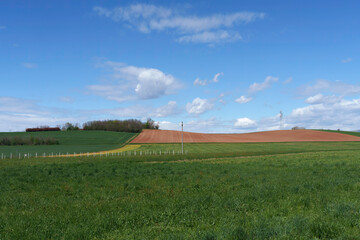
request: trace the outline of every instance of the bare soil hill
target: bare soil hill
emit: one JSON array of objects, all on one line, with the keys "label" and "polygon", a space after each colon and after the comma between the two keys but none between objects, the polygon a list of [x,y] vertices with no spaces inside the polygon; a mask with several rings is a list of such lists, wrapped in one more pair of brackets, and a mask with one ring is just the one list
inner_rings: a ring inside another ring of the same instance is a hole
[{"label": "bare soil hill", "polygon": [[[200,133],[184,132],[184,142],[189,143],[221,142],[222,143],[249,142],[293,142],[316,141],[360,141],[360,137],[353,136],[339,133],[310,130],[279,130],[277,131],[270,131],[249,133],[237,134],[206,134]],[[161,130],[143,130],[136,138],[131,141],[131,143],[176,143],[181,142],[181,131]]]}]

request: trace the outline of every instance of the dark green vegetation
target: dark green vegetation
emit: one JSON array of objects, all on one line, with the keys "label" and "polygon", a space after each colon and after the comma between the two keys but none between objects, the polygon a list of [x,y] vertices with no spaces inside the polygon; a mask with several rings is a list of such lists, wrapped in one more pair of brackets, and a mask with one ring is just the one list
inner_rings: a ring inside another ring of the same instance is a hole
[{"label": "dark green vegetation", "polygon": [[53,138],[49,137],[44,138],[44,137],[24,136],[8,136],[6,137],[0,137],[0,146],[9,146],[28,145],[54,145],[59,144],[59,141]]},{"label": "dark green vegetation", "polygon": [[139,133],[144,129],[158,129],[159,125],[154,122],[151,118],[148,118],[146,122],[142,122],[139,120],[134,119],[122,120],[106,120],[90,121],[83,124],[83,130],[98,130],[109,131],[126,132]]},{"label": "dark green vegetation", "polygon": [[42,154],[45,152],[47,154],[56,153],[91,152],[114,149],[121,147],[129,140],[136,136],[136,134],[132,133],[111,132],[101,131],[60,131],[56,132],[22,132],[0,133],[0,138],[5,137],[19,136],[24,138],[28,137],[41,138],[53,138],[59,141],[59,145],[18,146],[0,146],[0,154],[5,154],[9,156],[11,152],[15,156],[19,154],[31,153],[33,156],[35,153]]},{"label": "dark green vegetation", "polygon": [[[194,144],[203,154],[149,156],[121,158],[117,157],[99,158],[99,157],[10,160],[0,160],[0,239],[359,239],[360,233],[360,143],[329,143],[329,148],[317,143],[271,144],[243,144],[244,154],[253,156],[220,158],[209,158],[218,155],[222,148],[228,156],[234,147],[227,144]],[[284,149],[292,153],[282,154]],[[215,149],[213,153],[204,153]],[[311,147],[313,152],[307,152]]]}]

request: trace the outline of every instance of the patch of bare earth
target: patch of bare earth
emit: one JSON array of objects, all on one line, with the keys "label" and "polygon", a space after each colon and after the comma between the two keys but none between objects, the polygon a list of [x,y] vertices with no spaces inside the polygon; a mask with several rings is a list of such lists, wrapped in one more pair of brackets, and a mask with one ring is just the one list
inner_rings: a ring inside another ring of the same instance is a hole
[{"label": "patch of bare earth", "polygon": [[[212,142],[225,143],[250,142],[297,142],[320,141],[360,141],[360,137],[340,133],[309,130],[279,130],[277,131],[270,131],[249,133],[237,134],[208,134],[200,133],[184,132],[184,142],[189,143],[208,143]],[[181,131],[163,130],[143,130],[136,138],[131,141],[131,143],[177,143],[181,142]]]}]

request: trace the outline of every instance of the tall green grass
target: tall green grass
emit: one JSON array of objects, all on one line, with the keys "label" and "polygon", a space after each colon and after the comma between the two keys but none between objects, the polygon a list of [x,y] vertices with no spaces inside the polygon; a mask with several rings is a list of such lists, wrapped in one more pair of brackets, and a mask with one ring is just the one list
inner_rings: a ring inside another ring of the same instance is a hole
[{"label": "tall green grass", "polygon": [[[360,149],[360,142],[284,142],[280,143],[184,143],[184,151],[188,153],[217,154],[231,154],[231,153],[243,155],[265,154],[278,153],[315,152],[313,151],[355,150]],[[163,152],[168,151],[173,152],[173,151],[177,152],[181,151],[181,142],[176,144],[141,144],[141,148],[137,149],[140,151],[161,151]]]},{"label": "tall green grass", "polygon": [[[274,154],[270,156],[262,156],[215,158],[199,160],[197,154],[190,154],[186,156],[159,156],[91,158],[71,158],[8,160],[0,161],[0,239],[357,239],[360,235],[360,152],[356,150],[346,150],[306,152],[308,145],[302,145],[304,151],[290,155],[276,154],[276,148],[273,144],[274,149],[270,149]],[[188,161],[175,161],[186,157]]]}]

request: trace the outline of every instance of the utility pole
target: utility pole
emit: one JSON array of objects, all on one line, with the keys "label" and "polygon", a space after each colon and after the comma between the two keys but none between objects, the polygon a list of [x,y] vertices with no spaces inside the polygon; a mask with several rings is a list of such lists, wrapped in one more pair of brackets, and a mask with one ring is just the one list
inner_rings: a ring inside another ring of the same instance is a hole
[{"label": "utility pole", "polygon": [[183,153],[183,121],[181,122],[182,132],[182,155]]}]

